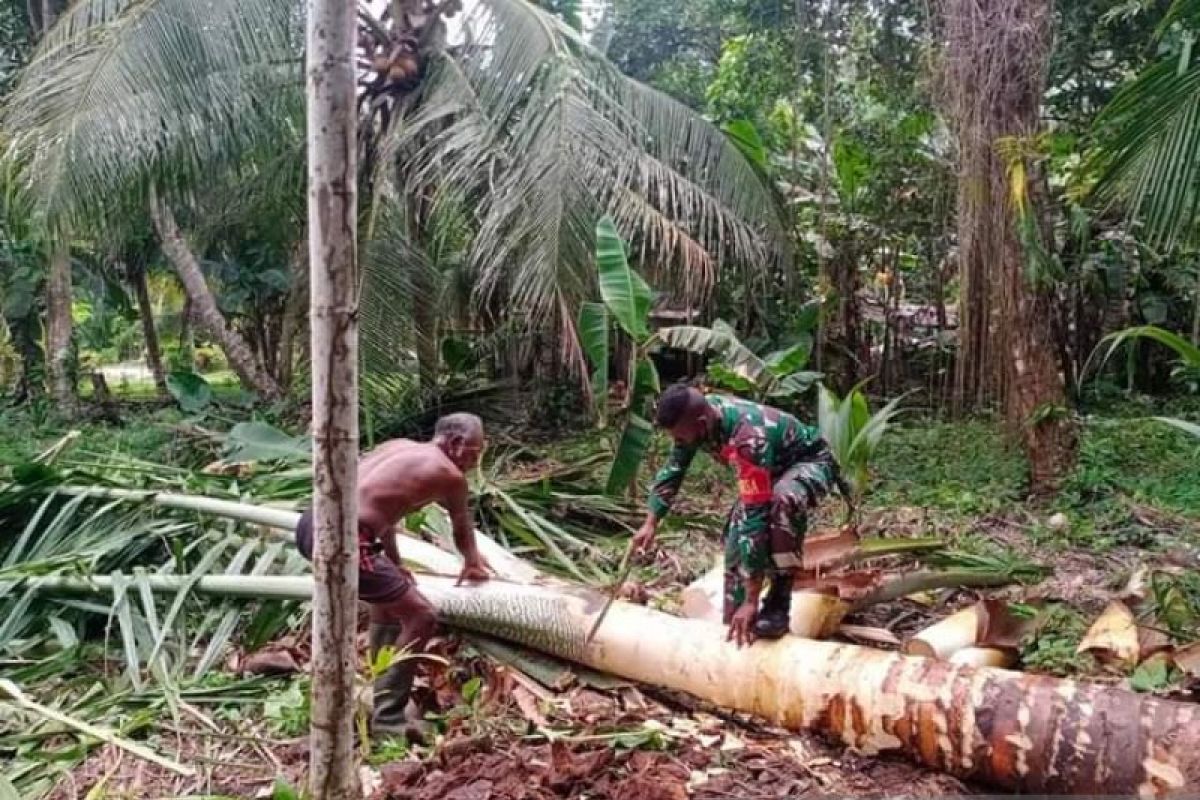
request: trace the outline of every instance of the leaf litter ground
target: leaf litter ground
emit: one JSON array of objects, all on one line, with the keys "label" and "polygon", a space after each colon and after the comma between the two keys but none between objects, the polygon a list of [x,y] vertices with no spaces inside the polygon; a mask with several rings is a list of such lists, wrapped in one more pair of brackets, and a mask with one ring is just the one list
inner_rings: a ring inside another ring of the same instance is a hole
[{"label": "leaf litter ground", "polygon": [[[701,709],[690,699],[625,684],[599,689],[579,683],[558,693],[532,683],[513,669],[467,651],[457,640],[447,639],[436,648],[453,664],[426,674],[418,694],[443,729],[437,741],[385,760],[390,742],[376,743],[375,764],[361,768],[365,797],[381,800],[701,800],[793,798],[816,793],[860,797],[965,795],[975,793],[959,781],[891,758],[864,757],[809,735],[797,735],[715,709]],[[107,747],[97,749],[49,795],[54,800],[75,800],[100,787],[106,797],[271,797],[277,778],[302,787],[307,763],[307,738],[280,739],[261,728],[261,722],[202,719],[185,714],[179,722],[160,722],[149,742],[162,752],[197,769],[199,776],[186,779]],[[307,664],[303,647],[290,646],[288,657]],[[463,699],[475,678],[480,688],[470,703]]]}]

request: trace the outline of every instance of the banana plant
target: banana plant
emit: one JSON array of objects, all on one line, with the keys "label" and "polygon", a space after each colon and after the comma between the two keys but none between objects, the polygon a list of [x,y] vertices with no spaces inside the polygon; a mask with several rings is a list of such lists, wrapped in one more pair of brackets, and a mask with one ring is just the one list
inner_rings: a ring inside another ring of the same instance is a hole
[{"label": "banana plant", "polygon": [[741,341],[732,326],[718,318],[711,327],[687,325],[666,328],[656,334],[665,345],[703,355],[715,354],[719,359],[707,367],[708,377],[714,384],[760,401],[787,399],[795,400],[819,380],[821,373],[804,370],[814,349],[811,329],[815,324],[820,306],[811,302],[802,313],[799,336],[791,345],[760,356]]},{"label": "banana plant", "polygon": [[634,345],[634,355],[630,360],[626,384],[629,388],[625,410],[625,423],[606,485],[607,494],[619,494],[631,485],[653,437],[653,429],[647,418],[649,399],[659,391],[659,374],[648,352],[657,339],[650,331],[649,316],[653,295],[651,287],[628,263],[625,246],[612,219],[605,215],[596,225],[596,262],[601,301],[581,305],[578,324],[582,345],[593,369],[591,389],[603,425],[607,422],[605,409],[608,391],[607,376],[610,352],[609,345],[613,327],[631,339]]}]

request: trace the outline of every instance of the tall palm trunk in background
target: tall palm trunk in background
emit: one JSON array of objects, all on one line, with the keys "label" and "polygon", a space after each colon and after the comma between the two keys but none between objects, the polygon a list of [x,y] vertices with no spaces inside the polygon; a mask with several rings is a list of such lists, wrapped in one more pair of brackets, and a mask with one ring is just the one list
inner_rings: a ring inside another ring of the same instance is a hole
[{"label": "tall palm trunk in background", "polygon": [[76,389],[72,372],[71,355],[71,343],[73,326],[72,313],[72,282],[69,246],[65,243],[55,244],[50,257],[49,274],[46,286],[46,316],[47,368],[51,394],[60,409],[70,411],[76,405]]},{"label": "tall palm trunk in background", "polygon": [[1012,203],[1014,184],[1025,197],[1029,186],[1025,176],[1014,182],[997,147],[1005,139],[1030,143],[1040,128],[1040,108],[1050,44],[1051,4],[1046,0],[941,0],[948,109],[959,143],[958,231],[962,294],[960,300],[960,337],[954,403],[959,410],[976,409],[990,403],[998,403],[1015,438],[1020,438],[1030,462],[1031,489],[1038,493],[1052,489],[1074,459],[1075,440],[1066,409],[1066,394],[1054,347],[1052,298],[1047,287],[1030,282],[1026,250],[1019,236],[1018,211]]},{"label": "tall palm trunk in background", "polygon": [[353,746],[354,684],[356,668],[357,579],[358,329],[356,130],[356,92],[353,56],[356,28],[356,4],[340,0],[309,0],[307,18],[308,227],[309,233],[314,512],[314,575],[310,795],[321,800],[341,800],[359,796]]},{"label": "tall palm trunk in background", "polygon": [[[73,330],[72,307],[73,288],[68,237],[61,230],[50,254],[49,272],[45,288],[46,296],[46,362],[51,394],[60,409],[70,412],[75,407],[77,398],[71,363],[71,343]],[[35,35],[40,39],[50,30],[57,16],[60,4],[59,0],[41,0],[40,19],[31,19]]]},{"label": "tall palm trunk in background", "polygon": [[177,274],[191,303],[191,312],[196,322],[223,350],[230,366],[245,386],[259,394],[262,399],[271,402],[283,396],[278,384],[257,359],[251,347],[238,332],[228,325],[207,283],[197,259],[184,239],[169,205],[152,192],[150,201],[151,213],[165,255]]}]

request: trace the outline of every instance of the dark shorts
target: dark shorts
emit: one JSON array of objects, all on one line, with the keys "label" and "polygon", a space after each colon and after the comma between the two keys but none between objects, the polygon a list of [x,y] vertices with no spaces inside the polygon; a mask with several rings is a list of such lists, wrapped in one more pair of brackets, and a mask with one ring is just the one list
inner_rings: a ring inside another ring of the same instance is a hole
[{"label": "dark shorts", "polygon": [[[374,536],[360,531],[359,546],[359,570],[358,589],[359,599],[369,604],[384,604],[397,601],[416,583],[411,573],[395,564],[383,554],[381,547]],[[297,549],[311,563],[313,556],[313,514],[311,509],[307,509],[302,514],[297,524],[295,535]]]}]

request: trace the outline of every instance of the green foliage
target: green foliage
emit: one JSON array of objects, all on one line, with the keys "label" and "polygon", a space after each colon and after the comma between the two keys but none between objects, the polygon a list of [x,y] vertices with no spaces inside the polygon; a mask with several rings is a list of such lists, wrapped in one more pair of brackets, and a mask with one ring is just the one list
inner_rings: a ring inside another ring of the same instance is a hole
[{"label": "green foliage", "polygon": [[[630,392],[624,427],[606,484],[606,491],[614,496],[627,488],[633,480],[653,437],[653,427],[643,418],[649,397],[660,389],[656,367],[646,354],[655,339],[650,333],[648,319],[653,293],[648,284],[628,263],[623,242],[612,219],[605,216],[596,225],[596,260],[602,304],[589,304],[580,315],[580,337],[592,358],[594,370],[607,372],[608,317],[614,319],[622,332],[632,340],[635,348],[630,364],[629,386]],[[597,378],[593,377],[593,392],[598,395]],[[599,402],[604,403],[607,398],[600,395]],[[602,354],[606,360],[597,362]]]},{"label": "green foliage", "polygon": [[477,675],[464,683],[461,689],[462,696],[465,703],[470,704],[474,703],[478,697],[483,687],[482,679]]},{"label": "green foliage", "polygon": [[225,437],[225,458],[231,462],[246,461],[276,461],[300,463],[311,461],[311,441],[306,437],[293,437],[275,427],[261,421],[237,423]]},{"label": "green foliage", "polygon": [[649,335],[647,319],[652,299],[652,291],[643,278],[631,268],[626,257],[624,242],[617,232],[615,222],[609,217],[604,217],[596,225],[596,262],[600,292],[604,305],[624,332],[637,343],[642,343]]},{"label": "green foliage", "polygon": [[286,737],[295,737],[304,735],[309,731],[311,720],[311,698],[310,681],[306,676],[288,682],[279,690],[274,692],[263,701],[263,709],[264,717],[279,734]]},{"label": "green foliage", "polygon": [[1155,618],[1174,636],[1183,643],[1189,643],[1195,639],[1200,628],[1200,575],[1193,572],[1185,572],[1177,574],[1164,572],[1153,572],[1150,578],[1150,599]]},{"label": "green foliage", "polygon": [[653,428],[650,422],[636,414],[631,414],[621,435],[606,486],[606,491],[611,495],[618,495],[631,484],[653,438]]},{"label": "green foliage", "polygon": [[760,169],[764,170],[768,169],[767,154],[767,149],[756,127],[751,121],[744,119],[737,119],[726,123],[722,128],[746,159]]},{"label": "green foliage", "polygon": [[828,443],[837,461],[847,476],[856,495],[862,495],[868,481],[870,466],[877,448],[885,433],[892,427],[894,418],[900,413],[899,404],[904,396],[895,398],[874,413],[870,412],[867,399],[859,383],[841,400],[824,385],[819,386],[818,417],[822,438]]},{"label": "green foliage", "polygon": [[197,373],[188,371],[179,371],[168,374],[166,381],[168,391],[177,402],[182,410],[187,413],[197,413],[202,411],[211,403],[213,398],[212,389],[208,382]]},{"label": "green foliage", "polygon": [[1200,449],[1194,438],[1145,418],[1091,418],[1081,432],[1078,464],[1065,484],[1059,502],[1065,507],[1076,511],[1086,532],[1088,526],[1107,537],[1123,538],[1135,534],[1136,526],[1130,525],[1130,505],[1145,504],[1200,519],[1200,487],[1193,478]]},{"label": "green foliage", "polygon": [[1135,339],[1149,339],[1167,347],[1175,352],[1184,366],[1200,369],[1200,346],[1195,345],[1173,332],[1151,325],[1129,328],[1109,334],[1102,339],[1096,350],[1097,353],[1107,342],[1108,347],[1101,362],[1101,367],[1106,363],[1117,349]]},{"label": "green foliage", "polygon": [[[803,310],[798,318],[800,325],[791,344],[760,356],[741,341],[732,326],[718,318],[711,327],[689,325],[668,327],[657,332],[655,336],[666,345],[703,355],[714,354],[720,359],[708,367],[709,380],[719,386],[761,401],[785,399],[794,402],[820,378],[820,373],[804,370],[813,349],[813,339],[810,326],[815,325],[816,315]],[[816,309],[815,302],[805,307]]]},{"label": "green foliage", "polygon": [[[1171,245],[1182,238],[1191,236],[1200,197],[1195,189],[1200,181],[1200,126],[1195,124],[1200,110],[1200,65],[1194,55],[1192,46],[1200,20],[1200,4],[1193,0],[1175,0],[1159,28],[1160,58],[1120,90],[1095,122],[1101,140],[1092,165],[1101,177],[1096,190],[1102,200],[1119,195],[1129,200],[1131,212],[1143,221],[1146,233],[1152,245]],[[1169,32],[1176,34],[1179,27],[1183,35],[1163,36]]]},{"label": "green foliage", "polygon": [[775,97],[787,95],[792,89],[793,79],[789,69],[790,55],[787,42],[766,32],[753,32],[731,38],[724,42],[714,78],[706,92],[708,111],[718,120],[749,120],[756,125],[761,119],[762,109],[767,108]]},{"label": "green foliage", "polygon": [[1166,658],[1152,658],[1138,665],[1130,679],[1130,686],[1135,692],[1150,693],[1160,692],[1171,688],[1181,679],[1182,673],[1174,667]]},{"label": "green foliage", "polygon": [[590,382],[592,394],[602,425],[606,417],[608,395],[609,345],[610,333],[608,309],[603,303],[586,302],[581,305],[578,325],[580,337],[584,351],[592,367]]},{"label": "green foliage", "polygon": [[382,741],[372,741],[371,753],[366,758],[367,763],[376,766],[380,766],[405,759],[410,754],[410,748],[407,739],[403,737],[392,736],[386,738]]},{"label": "green foliage", "polygon": [[301,800],[301,793],[295,788],[283,777],[279,775],[275,781],[272,789],[271,800]]},{"label": "green foliage", "polygon": [[1087,631],[1088,623],[1079,612],[1067,605],[1055,604],[1048,607],[1035,629],[1022,640],[1021,659],[1026,670],[1060,676],[1068,676],[1091,671],[1095,665],[1094,659],[1088,654],[1077,653],[1076,648]]}]

